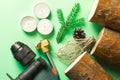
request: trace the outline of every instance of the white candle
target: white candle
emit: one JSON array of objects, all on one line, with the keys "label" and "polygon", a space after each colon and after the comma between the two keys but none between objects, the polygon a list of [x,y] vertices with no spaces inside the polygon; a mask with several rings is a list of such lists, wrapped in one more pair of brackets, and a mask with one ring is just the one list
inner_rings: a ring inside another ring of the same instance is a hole
[{"label": "white candle", "polygon": [[43,19],[38,23],[37,28],[38,32],[39,32],[43,35],[49,35],[53,30],[53,25],[51,21],[47,19]]},{"label": "white candle", "polygon": [[28,16],[24,17],[21,21],[21,25],[22,29],[26,32],[32,32],[36,29],[37,25],[37,21],[32,17],[31,16]]},{"label": "white candle", "polygon": [[34,12],[35,16],[41,19],[43,19],[48,17],[50,13],[50,9],[48,5],[44,3],[38,3],[34,8]]}]

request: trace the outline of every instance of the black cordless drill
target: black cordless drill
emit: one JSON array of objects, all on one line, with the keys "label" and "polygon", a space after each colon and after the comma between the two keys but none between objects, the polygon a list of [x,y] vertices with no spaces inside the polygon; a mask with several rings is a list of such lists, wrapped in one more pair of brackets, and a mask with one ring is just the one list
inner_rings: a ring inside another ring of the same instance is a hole
[{"label": "black cordless drill", "polygon": [[34,58],[36,55],[28,46],[21,42],[17,42],[11,46],[11,50],[15,59],[20,62],[23,66],[30,65],[27,69],[20,74],[18,76],[16,79],[13,79],[7,72],[7,76],[12,80],[58,80],[58,78],[52,73],[44,60],[40,57],[36,60],[34,60]]}]

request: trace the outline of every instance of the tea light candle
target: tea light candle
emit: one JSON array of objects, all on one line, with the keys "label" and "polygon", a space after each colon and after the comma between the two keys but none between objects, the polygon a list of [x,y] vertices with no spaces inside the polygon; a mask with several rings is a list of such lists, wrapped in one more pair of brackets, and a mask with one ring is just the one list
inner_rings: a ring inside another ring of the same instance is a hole
[{"label": "tea light candle", "polygon": [[38,3],[34,8],[34,13],[36,17],[43,19],[48,17],[50,13],[50,9],[48,5],[44,3]]},{"label": "tea light candle", "polygon": [[53,25],[51,21],[47,19],[43,19],[38,23],[37,28],[38,32],[39,32],[43,35],[49,35],[53,30]]},{"label": "tea light candle", "polygon": [[27,16],[23,18],[22,18],[21,22],[21,26],[24,31],[27,32],[32,32],[36,29],[37,25],[37,21],[32,17],[31,16]]}]

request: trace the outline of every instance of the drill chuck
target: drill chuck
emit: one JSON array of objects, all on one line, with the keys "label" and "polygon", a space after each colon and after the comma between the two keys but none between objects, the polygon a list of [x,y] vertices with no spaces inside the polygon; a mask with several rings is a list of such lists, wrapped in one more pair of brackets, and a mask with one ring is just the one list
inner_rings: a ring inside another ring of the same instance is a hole
[{"label": "drill chuck", "polygon": [[28,46],[23,43],[19,42],[17,42],[11,46],[11,50],[16,60],[18,61],[24,66],[31,63],[36,55]]}]

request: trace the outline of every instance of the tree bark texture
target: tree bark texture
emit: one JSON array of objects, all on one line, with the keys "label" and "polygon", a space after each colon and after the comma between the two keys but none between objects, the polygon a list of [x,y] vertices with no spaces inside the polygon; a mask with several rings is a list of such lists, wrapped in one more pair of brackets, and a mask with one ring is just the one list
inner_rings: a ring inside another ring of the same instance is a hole
[{"label": "tree bark texture", "polygon": [[116,66],[120,67],[120,33],[113,30],[107,28],[103,28],[103,29],[100,34],[98,39],[94,47],[95,50],[94,51],[92,54],[98,57],[107,62],[115,65]]},{"label": "tree bark texture", "polygon": [[109,74],[105,72],[103,68],[94,60],[86,53],[85,53],[83,57],[69,70],[65,73],[70,79],[71,80],[113,80],[113,79]]},{"label": "tree bark texture", "polygon": [[99,0],[95,13],[91,19],[90,21],[97,23],[101,25],[115,30],[120,32],[120,0]]}]

